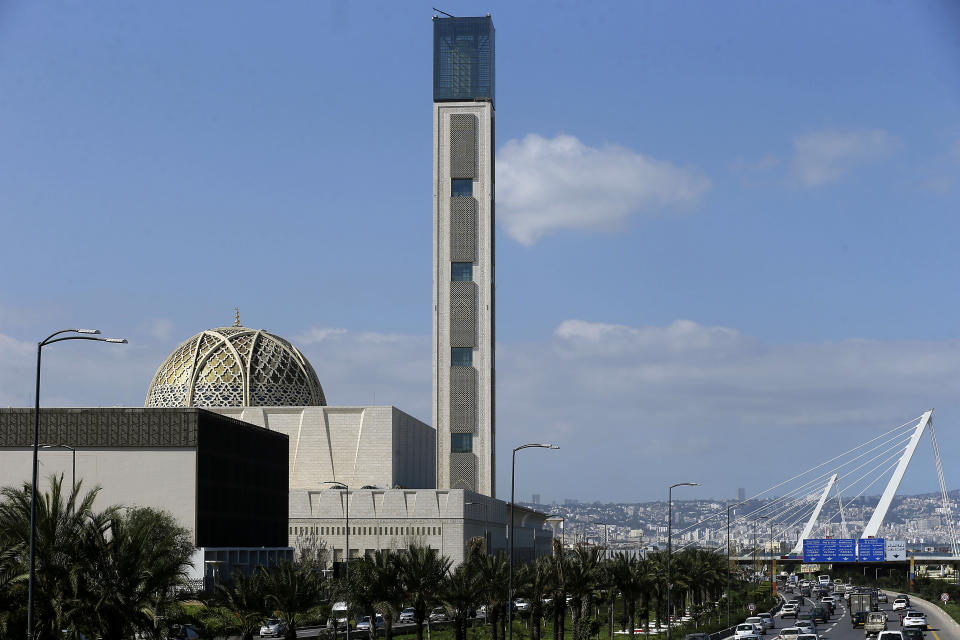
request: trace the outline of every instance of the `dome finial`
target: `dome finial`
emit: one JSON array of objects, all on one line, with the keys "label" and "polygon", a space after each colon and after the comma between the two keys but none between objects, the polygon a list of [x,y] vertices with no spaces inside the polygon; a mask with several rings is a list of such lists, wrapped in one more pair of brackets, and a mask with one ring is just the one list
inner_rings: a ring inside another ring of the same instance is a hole
[{"label": "dome finial", "polygon": [[235,306],[235,321],[234,326],[236,327],[241,327],[239,313],[239,308]]}]

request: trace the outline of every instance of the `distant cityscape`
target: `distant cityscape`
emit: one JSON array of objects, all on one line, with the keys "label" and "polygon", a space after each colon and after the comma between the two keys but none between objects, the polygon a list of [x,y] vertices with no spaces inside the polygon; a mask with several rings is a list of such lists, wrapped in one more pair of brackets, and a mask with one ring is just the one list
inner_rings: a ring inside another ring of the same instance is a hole
[{"label": "distant cityscape", "polygon": [[[614,503],[588,502],[566,499],[562,503],[542,504],[538,494],[533,494],[531,502],[517,501],[521,505],[554,516],[557,536],[563,535],[566,544],[585,542],[623,548],[661,548],[667,545],[667,502]],[[895,497],[878,537],[907,541],[908,549],[923,552],[948,551],[951,516],[956,527],[956,515],[946,508],[939,493]],[[791,510],[778,505],[782,498],[747,500],[731,516],[731,546],[734,553],[751,552],[756,545],[762,552],[769,552],[771,534],[769,522],[750,515],[775,514],[773,528],[773,550],[784,555],[793,549],[812,510],[812,504],[809,510],[798,509],[800,516],[792,516]],[[726,506],[745,500],[745,490],[739,489],[737,499],[673,500],[673,542],[675,546],[694,545],[707,548],[726,547]],[[843,518],[836,500],[827,501],[810,537],[859,537],[877,503],[879,496],[862,496],[842,503]],[[951,505],[960,499],[960,489],[949,493]]]}]

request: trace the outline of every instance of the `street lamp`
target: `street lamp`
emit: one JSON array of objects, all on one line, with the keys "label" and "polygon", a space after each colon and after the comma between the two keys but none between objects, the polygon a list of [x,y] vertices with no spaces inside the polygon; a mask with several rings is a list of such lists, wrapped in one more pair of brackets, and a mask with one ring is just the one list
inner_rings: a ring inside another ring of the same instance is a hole
[{"label": "street lamp", "polygon": [[488,505],[483,502],[466,502],[463,504],[478,506],[482,507],[484,512],[484,539],[485,547],[484,551],[489,555],[491,552],[491,542],[488,538]]},{"label": "street lamp", "polygon": [[[36,510],[38,473],[40,394],[42,347],[61,341],[74,340],[89,340],[120,344],[126,344],[128,340],[120,338],[108,338],[92,337],[101,333],[96,329],[64,329],[54,333],[38,343],[37,354],[35,409],[32,475],[30,533],[30,561],[28,587],[27,640],[34,640],[34,607],[36,532]],[[65,333],[74,333],[82,335],[55,337]]]},{"label": "street lamp", "polygon": [[565,547],[565,517],[558,514],[551,514],[547,516],[545,522],[555,522],[559,521],[561,525],[561,554]]},{"label": "street lamp", "polygon": [[[329,484],[336,488],[343,490],[345,498],[345,552],[344,556],[345,560],[345,577],[349,582],[349,537],[350,533],[349,518],[349,487],[344,483],[337,481],[322,481],[321,484]],[[349,616],[347,616],[346,635],[346,639],[349,640],[350,636],[350,623]],[[334,626],[337,626],[335,620]]]},{"label": "street lamp", "polygon": [[44,444],[39,446],[42,449],[47,449],[62,448],[71,451],[72,455],[72,479],[71,496],[76,484],[76,448],[63,444]]},{"label": "street lamp", "polygon": [[512,457],[511,478],[511,491],[510,512],[509,533],[510,543],[509,566],[508,597],[507,601],[508,613],[508,640],[512,640],[513,587],[514,542],[514,511],[515,489],[515,465],[516,455],[519,450],[530,448],[560,449],[555,445],[547,443],[529,443],[517,447],[513,449]]},{"label": "street lamp", "polygon": [[667,571],[667,640],[671,639],[671,591],[672,587],[671,580],[671,564],[672,542],[672,489],[679,486],[700,486],[700,483],[694,482],[683,482],[670,485],[668,489],[668,538]]}]

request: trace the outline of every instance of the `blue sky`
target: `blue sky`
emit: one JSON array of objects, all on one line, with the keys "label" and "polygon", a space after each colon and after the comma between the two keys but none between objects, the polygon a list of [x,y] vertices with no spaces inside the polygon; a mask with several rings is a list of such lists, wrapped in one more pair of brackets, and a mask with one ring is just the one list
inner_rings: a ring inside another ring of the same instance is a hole
[{"label": "blue sky", "polygon": [[[560,452],[524,454],[517,492],[546,499],[637,500],[660,497],[670,482],[699,480],[695,495],[721,497],[770,485],[769,476],[796,470],[933,408],[944,459],[960,460],[960,347],[957,299],[960,171],[960,9],[952,2],[819,2],[450,3],[440,8],[456,15],[492,14],[497,31],[497,335],[499,460],[524,441],[555,440]],[[61,344],[45,358],[45,405],[140,405],[156,366],[181,342],[202,329],[230,324],[237,305],[244,323],[293,339],[314,363],[331,404],[390,403],[430,422],[431,190],[431,4],[385,2],[34,3],[14,0],[0,4],[0,270],[0,406],[32,405],[33,342],[63,326],[86,325],[131,339],[128,347]],[[937,487],[929,444],[922,444],[903,489],[923,492]],[[509,492],[509,467],[498,468],[499,495]],[[960,484],[960,466],[946,462],[948,486]],[[757,460],[773,460],[773,470],[757,470]]]}]

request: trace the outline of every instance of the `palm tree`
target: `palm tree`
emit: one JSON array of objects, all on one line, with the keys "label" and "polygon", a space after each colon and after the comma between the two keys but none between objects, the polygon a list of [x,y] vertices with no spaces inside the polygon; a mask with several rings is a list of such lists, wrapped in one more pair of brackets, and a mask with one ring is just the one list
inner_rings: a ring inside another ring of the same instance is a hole
[{"label": "palm tree", "polygon": [[262,573],[247,575],[236,569],[228,583],[217,584],[213,596],[208,604],[208,608],[217,624],[211,625],[225,628],[239,635],[242,640],[252,640],[258,629],[266,611]]},{"label": "palm tree", "polygon": [[323,579],[318,567],[311,562],[300,562],[296,563],[284,560],[280,562],[268,572],[261,567],[260,571],[267,605],[278,611],[286,623],[285,640],[296,640],[296,630],[300,617],[317,608],[323,589]]},{"label": "palm tree", "polygon": [[571,558],[565,565],[565,574],[568,591],[571,595],[573,634],[574,640],[589,640],[591,633],[593,593],[596,587],[599,559],[599,550],[593,547],[584,546],[575,548]]},{"label": "palm tree", "polygon": [[423,625],[427,615],[427,608],[436,602],[441,583],[451,564],[450,560],[433,548],[412,544],[401,562],[400,569],[401,579],[408,596],[413,603],[417,640],[423,640]]},{"label": "palm tree", "polygon": [[[92,490],[79,499],[80,483],[68,494],[63,491],[62,476],[50,478],[50,491],[38,495],[36,519],[34,607],[34,635],[40,639],[61,639],[65,628],[75,634],[79,628],[88,628],[89,610],[86,589],[88,582],[86,572],[92,565],[81,557],[83,548],[82,540],[89,529],[95,532],[114,514],[113,508],[97,514],[92,509],[99,489]],[[0,547],[4,549],[4,578],[14,603],[26,601],[26,579],[29,569],[30,523],[32,484],[25,483],[19,488],[7,487],[0,490]],[[26,625],[26,611],[14,608],[3,622],[11,636],[22,636]]]},{"label": "palm tree", "polygon": [[136,508],[108,519],[100,530],[87,527],[83,547],[87,553],[90,575],[88,588],[94,597],[92,612],[103,640],[122,640],[137,631],[160,635],[165,617],[175,600],[174,588],[185,583],[194,548],[188,531],[179,525],[171,514],[148,508]]},{"label": "palm tree", "polygon": [[553,564],[550,557],[542,557],[533,562],[522,564],[517,574],[515,582],[515,588],[518,593],[530,601],[530,610],[531,640],[541,640],[541,624],[543,613],[543,600],[549,592],[553,579]]},{"label": "palm tree", "polygon": [[624,604],[626,623],[629,628],[628,635],[633,636],[636,623],[636,603],[641,598],[644,587],[643,577],[639,570],[639,561],[619,552],[611,561],[611,576],[613,584],[620,593]]},{"label": "palm tree", "polygon": [[491,640],[500,640],[503,631],[501,621],[505,615],[506,594],[508,586],[509,566],[506,553],[500,552],[493,556],[483,555],[472,556],[471,561],[477,569],[481,585],[481,595],[487,606],[487,618],[491,625]]},{"label": "palm tree", "polygon": [[551,576],[548,584],[551,596],[551,605],[550,609],[553,617],[553,640],[559,640],[564,637],[564,631],[566,612],[566,592],[564,570],[565,563],[564,550],[560,540],[553,538],[553,554],[550,558]]},{"label": "palm tree", "polygon": [[393,623],[403,606],[406,595],[401,581],[400,568],[400,556],[391,550],[377,550],[372,557],[373,573],[369,587],[374,594],[373,598],[376,611],[384,617],[384,630],[385,640],[391,640],[393,631]]},{"label": "palm tree", "polygon": [[445,578],[442,587],[442,601],[453,611],[455,640],[466,640],[467,633],[466,631],[468,618],[482,594],[483,585],[472,563],[464,562]]}]

